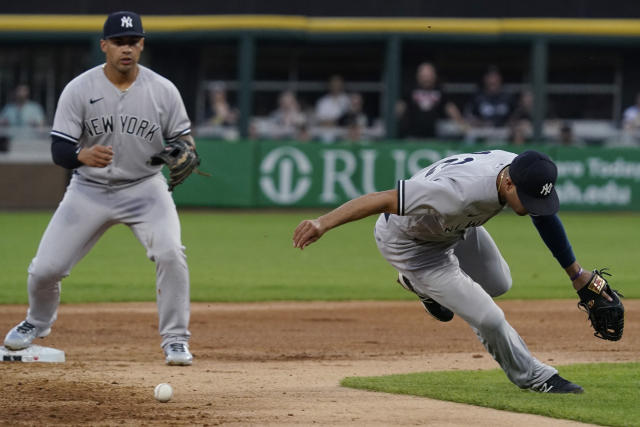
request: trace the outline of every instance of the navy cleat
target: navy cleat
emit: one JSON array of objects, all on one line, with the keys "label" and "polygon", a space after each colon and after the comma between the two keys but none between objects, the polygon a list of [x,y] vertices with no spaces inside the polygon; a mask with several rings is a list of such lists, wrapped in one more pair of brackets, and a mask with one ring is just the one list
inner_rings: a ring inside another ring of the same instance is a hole
[{"label": "navy cleat", "polygon": [[453,312],[447,308],[441,305],[434,300],[428,297],[423,297],[419,296],[420,300],[426,311],[433,317],[438,320],[442,322],[447,322],[452,320],[454,316]]},{"label": "navy cleat", "polygon": [[582,387],[567,380],[561,377],[557,373],[551,377],[544,383],[537,387],[531,387],[530,390],[541,393],[548,393],[567,394],[571,393],[578,394],[585,392]]},{"label": "navy cleat", "polygon": [[[454,316],[453,312],[447,308],[441,305],[430,297],[418,295],[421,302],[428,314],[429,314],[437,320],[443,322],[447,322],[452,320]],[[397,282],[406,289],[412,292],[417,294],[410,281],[406,277],[399,273],[399,278],[398,276]]]}]

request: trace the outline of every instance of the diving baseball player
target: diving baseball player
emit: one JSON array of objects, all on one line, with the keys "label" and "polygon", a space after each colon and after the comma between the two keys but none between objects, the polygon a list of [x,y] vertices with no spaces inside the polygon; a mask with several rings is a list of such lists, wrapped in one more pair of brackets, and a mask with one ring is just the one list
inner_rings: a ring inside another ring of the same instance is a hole
[{"label": "diving baseball player", "polygon": [[560,204],[554,187],[557,176],[556,166],[545,154],[529,150],[519,155],[504,151],[495,150],[456,155],[443,159],[420,171],[409,180],[400,180],[396,189],[361,196],[316,219],[302,221],[294,231],[293,246],[301,249],[314,242],[334,227],[378,213],[382,213],[377,221],[374,234],[379,250],[385,258],[400,274],[401,284],[423,299],[428,298],[435,307],[424,304],[427,309],[444,321],[450,320],[454,313],[468,322],[487,350],[500,365],[510,380],[521,388],[540,392],[563,393],[581,393],[583,389],[559,376],[556,370],[533,357],[522,339],[506,320],[504,314],[491,298],[505,293],[512,285],[510,270],[492,238],[482,225],[508,205],[519,215],[530,215],[541,236],[569,277],[576,289],[584,288],[593,275],[581,269],[574,255],[561,222],[556,215]]},{"label": "diving baseball player", "polygon": [[60,96],[51,133],[53,159],[56,164],[75,171],[64,197],[50,221],[28,270],[29,307],[26,319],[8,333],[3,344],[14,351],[28,347],[36,337],[47,337],[56,318],[60,297],[61,281],[88,252],[108,228],[119,223],[126,224],[145,248],[149,259],[155,262],[159,329],[167,365],[191,365],[192,357],[188,347],[190,306],[189,293],[189,274],[181,238],[179,218],[160,165],[150,165],[149,158],[164,149],[164,143],[181,139],[195,147],[190,131],[190,122],[178,90],[171,82],[138,63],[144,44],[144,33],[140,17],[132,12],[115,12],[106,18],[100,43],[106,62],[79,75],[67,85]]}]

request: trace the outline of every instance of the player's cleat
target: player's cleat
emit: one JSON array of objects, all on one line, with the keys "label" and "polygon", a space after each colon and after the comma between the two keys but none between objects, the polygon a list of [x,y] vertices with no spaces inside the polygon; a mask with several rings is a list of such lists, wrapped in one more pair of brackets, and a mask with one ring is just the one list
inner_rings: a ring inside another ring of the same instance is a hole
[{"label": "player's cleat", "polygon": [[566,394],[570,393],[579,394],[584,392],[582,387],[567,380],[561,377],[557,373],[551,377],[544,383],[540,386],[531,388],[532,391],[543,393],[551,393]]},{"label": "player's cleat", "polygon": [[453,312],[447,308],[441,305],[434,300],[428,297],[419,297],[422,304],[427,312],[433,317],[438,320],[442,322],[447,322],[452,320],[454,316]]},{"label": "player's cleat", "polygon": [[[445,307],[444,307],[429,297],[425,297],[418,295],[420,300],[428,314],[432,316],[436,319],[442,322],[447,322],[453,319],[454,315],[452,311]],[[398,277],[397,282],[406,289],[412,292],[416,293],[410,281],[406,277],[399,273]]]},{"label": "player's cleat", "polygon": [[4,342],[5,347],[10,350],[19,350],[24,349],[30,346],[36,337],[43,338],[49,335],[51,331],[51,328],[41,329],[30,323],[25,320],[9,331],[6,336]]},{"label": "player's cleat", "polygon": [[178,342],[174,342],[176,343],[171,343],[165,346],[164,350],[166,358],[166,362],[168,365],[179,366],[187,366],[192,364],[193,357],[189,350],[187,343]]}]

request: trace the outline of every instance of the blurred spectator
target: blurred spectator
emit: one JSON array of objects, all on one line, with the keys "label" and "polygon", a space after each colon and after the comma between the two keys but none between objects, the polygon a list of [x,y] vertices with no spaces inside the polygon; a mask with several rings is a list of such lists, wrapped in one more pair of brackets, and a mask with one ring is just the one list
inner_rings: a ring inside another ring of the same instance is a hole
[{"label": "blurred spectator", "polygon": [[226,85],[220,81],[211,83],[208,93],[209,109],[206,119],[206,124],[214,126],[234,126],[238,119],[238,111],[230,105],[227,99]]},{"label": "blurred spectator", "polygon": [[45,117],[43,108],[36,102],[30,100],[30,89],[28,85],[24,84],[20,84],[15,89],[13,102],[8,102],[0,112],[0,125],[3,129],[0,133],[0,152],[6,152],[9,148],[9,142],[12,137],[29,137],[33,131],[45,125]]},{"label": "blurred spectator", "polygon": [[304,124],[298,127],[297,132],[294,138],[296,141],[305,142],[311,141],[312,139],[311,133],[308,124]]},{"label": "blurred spectator", "polygon": [[[306,116],[302,111],[295,95],[292,91],[288,90],[281,93],[278,99],[278,107],[270,115],[269,119],[274,127],[275,132],[285,134],[294,135],[299,128],[306,124]],[[282,135],[278,135],[277,137],[284,136]]]},{"label": "blurred spectator", "polygon": [[359,93],[353,93],[349,95],[349,103],[348,107],[346,111],[338,123],[340,125],[347,125],[351,123],[357,123],[360,127],[366,128],[369,124],[369,119],[364,112],[363,107],[363,96]]},{"label": "blurred spectator", "polygon": [[30,87],[24,84],[16,86],[14,97],[14,102],[7,103],[0,113],[0,125],[6,126],[23,127],[39,127],[45,125],[45,118],[43,108],[36,102],[30,100]]},{"label": "blurred spectator", "polygon": [[456,105],[447,98],[438,81],[436,69],[431,63],[425,62],[418,66],[416,74],[417,85],[396,105],[396,113],[400,120],[400,136],[414,138],[432,138],[436,136],[436,120],[446,116],[454,120],[464,129],[466,125],[460,112]]},{"label": "blurred spectator", "polygon": [[315,113],[315,119],[319,125],[330,126],[335,126],[347,111],[350,103],[349,98],[344,91],[344,83],[343,78],[339,75],[332,75],[329,81],[329,93],[323,96],[317,101]]},{"label": "blurred spectator", "polygon": [[277,108],[265,117],[254,118],[252,121],[254,133],[253,134],[256,138],[272,140],[290,140],[307,141],[311,138],[307,120],[309,113],[304,112],[294,92],[290,90],[285,90],[279,94]]},{"label": "blurred spectator", "polygon": [[532,127],[533,111],[534,97],[533,93],[529,88],[522,91],[519,97],[518,102],[509,120],[510,134],[511,135],[510,140],[513,145],[520,145],[529,142],[532,135]]},{"label": "blurred spectator", "polygon": [[472,125],[476,127],[504,127],[509,119],[514,108],[512,96],[503,90],[502,83],[502,75],[496,66],[490,66],[483,77],[483,87],[466,106],[465,111],[465,115]]},{"label": "blurred spectator", "polygon": [[623,113],[622,132],[620,144],[625,145],[636,145],[640,144],[640,93],[638,93],[635,100],[635,104],[626,108]]},{"label": "blurred spectator", "polygon": [[563,146],[571,146],[580,147],[585,146],[585,142],[578,138],[576,136],[573,129],[573,124],[569,121],[563,121],[560,126],[556,143]]},{"label": "blurred spectator", "polygon": [[279,94],[277,107],[267,117],[255,119],[256,134],[261,138],[266,139],[285,139],[308,140],[307,115],[303,112],[294,91],[286,90]]},{"label": "blurred spectator", "polygon": [[342,126],[346,127],[346,132],[345,139],[349,141],[360,141],[364,139],[364,131],[369,125],[369,119],[363,110],[363,96],[359,93],[354,93],[349,96],[349,106],[346,112],[338,123]]},{"label": "blurred spectator", "polygon": [[627,131],[634,131],[640,128],[640,92],[636,96],[635,104],[625,109],[623,115],[623,129]]},{"label": "blurred spectator", "polygon": [[348,121],[346,128],[346,133],[343,140],[350,142],[357,142],[362,141],[367,138],[364,137],[363,127],[355,121]]}]

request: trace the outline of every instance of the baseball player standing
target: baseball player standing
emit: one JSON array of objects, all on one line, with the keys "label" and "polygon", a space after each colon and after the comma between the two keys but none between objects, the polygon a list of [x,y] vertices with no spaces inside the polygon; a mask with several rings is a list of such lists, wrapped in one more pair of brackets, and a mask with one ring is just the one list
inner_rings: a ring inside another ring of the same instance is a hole
[{"label": "baseball player standing", "polygon": [[56,318],[60,299],[61,281],[92,247],[108,228],[118,223],[127,224],[146,250],[148,258],[155,262],[159,329],[167,365],[191,365],[192,357],[188,347],[190,306],[188,269],[180,235],[180,224],[176,208],[161,171],[162,166],[149,164],[150,157],[163,150],[164,144],[181,138],[195,147],[190,131],[190,122],[178,90],[171,82],[138,63],[144,44],[144,33],[140,17],[134,12],[117,12],[107,16],[100,45],[107,62],[80,74],[67,85],[60,96],[51,133],[53,159],[56,164],[74,171],[64,197],[50,221],[28,270],[29,307],[26,319],[7,333],[4,344],[9,349],[16,350],[28,347],[36,337],[47,337]]},{"label": "baseball player standing", "polygon": [[501,366],[510,380],[521,388],[540,392],[563,393],[581,393],[583,389],[559,376],[556,370],[533,357],[522,339],[506,320],[503,312],[491,299],[506,292],[512,285],[510,270],[492,238],[482,225],[508,205],[520,216],[529,214],[541,237],[567,273],[576,289],[581,289],[590,281],[591,273],[582,270],[574,255],[561,222],[557,215],[559,200],[554,188],[558,169],[548,156],[539,152],[527,151],[519,155],[504,151],[496,150],[456,155],[443,159],[420,171],[409,180],[400,180],[396,189],[361,196],[316,219],[302,221],[294,231],[293,246],[303,249],[334,227],[381,212],[375,227],[375,238],[380,252],[399,273],[401,284],[418,295],[428,311],[441,321],[449,321],[456,313],[471,326],[487,350]]}]

